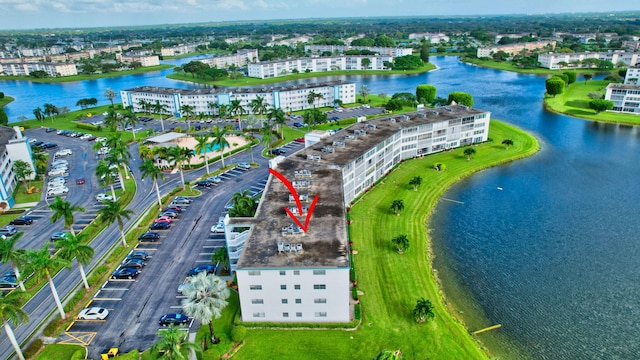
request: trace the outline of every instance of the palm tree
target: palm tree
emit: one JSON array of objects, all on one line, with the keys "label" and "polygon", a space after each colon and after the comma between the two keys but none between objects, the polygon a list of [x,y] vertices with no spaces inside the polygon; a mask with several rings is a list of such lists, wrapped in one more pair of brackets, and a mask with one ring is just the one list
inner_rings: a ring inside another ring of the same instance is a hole
[{"label": "palm tree", "polygon": [[467,161],[471,160],[472,156],[476,153],[476,150],[474,148],[468,147],[464,150],[463,154],[467,157]]},{"label": "palm tree", "polygon": [[272,143],[273,132],[267,122],[265,122],[260,130],[260,133],[262,136],[260,143],[268,150],[270,150]]},{"label": "palm tree", "polygon": [[401,211],[404,210],[404,204],[403,200],[399,199],[395,199],[397,200],[393,200],[391,205],[390,208],[394,213],[395,214],[399,216]]},{"label": "palm tree", "polygon": [[409,240],[407,236],[407,235],[402,234],[404,235],[399,235],[393,238],[392,242],[397,248],[398,253],[403,254],[409,247]]},{"label": "palm tree", "polygon": [[104,118],[104,124],[109,128],[113,129],[117,129],[121,119],[119,112],[118,114],[112,106],[107,112],[107,114]]},{"label": "palm tree", "polygon": [[36,170],[36,172],[38,175],[45,172],[48,165],[48,156],[42,151],[34,151],[32,154],[32,159],[34,163]]},{"label": "palm tree", "polygon": [[111,106],[113,109],[114,103],[113,101],[117,95],[115,91],[113,89],[109,88],[108,87],[105,91],[104,96],[111,102]]},{"label": "palm tree", "polygon": [[223,169],[225,167],[224,160],[224,151],[225,147],[229,146],[229,144],[225,137],[227,133],[227,129],[217,126],[213,126],[211,133],[212,140],[211,144],[213,148],[217,147],[220,152],[221,158],[221,164]]},{"label": "palm tree", "polygon": [[94,255],[94,250],[90,245],[83,244],[86,234],[82,233],[75,236],[75,235],[59,240],[55,243],[56,248],[59,248],[58,256],[69,261],[76,259],[85,289],[89,289],[89,285],[86,276],[83,265],[89,265],[90,262]]},{"label": "palm tree", "polygon": [[186,360],[187,358],[183,352],[184,351],[189,352],[194,351],[200,354],[201,350],[199,346],[188,341],[187,340],[187,333],[177,326],[172,324],[166,329],[157,332],[160,340],[152,346],[151,351],[155,359],[175,360],[179,359]]},{"label": "palm tree", "polygon": [[229,211],[229,215],[233,217],[250,217],[254,216],[257,209],[257,204],[254,198],[250,194],[250,190],[246,190],[234,193],[229,201],[234,205]]},{"label": "palm tree", "polygon": [[22,323],[29,321],[28,315],[22,308],[22,303],[21,294],[17,292],[12,292],[4,296],[0,296],[0,319],[4,324],[5,332],[17,355],[20,360],[25,360],[25,358],[16,339],[10,324],[19,325]]},{"label": "palm tree", "polygon": [[254,160],[253,147],[252,143],[254,139],[253,135],[250,133],[244,133],[243,135],[244,139],[248,141],[249,142],[249,146],[247,150],[250,151],[251,155],[251,161],[252,163],[256,162]]},{"label": "palm tree", "polygon": [[122,245],[127,248],[126,238],[124,232],[124,219],[130,219],[131,215],[136,214],[131,210],[125,208],[121,202],[119,200],[115,201],[105,201],[104,203],[106,206],[98,210],[98,214],[101,220],[111,224],[117,221],[121,237]]},{"label": "palm tree", "polygon": [[513,144],[513,141],[510,139],[506,139],[502,141],[502,144],[505,145],[506,149],[508,150],[510,146],[514,145]]},{"label": "palm tree", "polygon": [[[139,122],[138,119],[133,110],[133,106],[128,106],[125,110],[125,112],[123,122],[123,124],[126,128],[126,126],[130,126],[133,139],[134,140],[136,140],[135,127]],[[144,103],[147,104],[146,100]],[[143,101],[145,100],[140,100]]]},{"label": "palm tree", "polygon": [[45,117],[43,112],[41,108],[39,107],[38,107],[33,110],[33,113],[36,119],[42,122],[43,122]]},{"label": "palm tree", "polygon": [[138,101],[138,105],[144,110],[148,109],[149,107],[149,102],[143,99],[139,99]]},{"label": "palm tree", "polygon": [[213,253],[211,259],[212,263],[222,265],[222,268],[226,270],[228,267],[229,260],[227,248],[226,247],[222,247]]},{"label": "palm tree", "polygon": [[62,319],[66,319],[66,316],[54,283],[53,282],[51,274],[57,271],[61,267],[65,267],[70,268],[71,263],[67,260],[60,257],[50,255],[49,248],[48,249],[49,244],[45,244],[41,250],[28,250],[26,254],[28,266],[28,268],[34,271],[35,276],[39,279],[44,276],[47,279],[60,315]]},{"label": "palm tree", "polygon": [[162,202],[159,189],[158,179],[165,179],[164,173],[154,164],[153,160],[147,159],[139,166],[139,170],[141,171],[143,179],[149,176],[153,180],[156,191],[158,202],[159,207],[162,207]]},{"label": "palm tree", "polygon": [[246,114],[246,109],[241,105],[241,101],[239,100],[232,100],[230,104],[230,108],[229,109],[231,113],[235,115],[237,120],[238,120],[238,124],[241,131],[241,129],[240,116]]},{"label": "palm tree", "polygon": [[409,183],[409,185],[413,186],[415,192],[418,188],[420,186],[422,182],[422,178],[419,176],[415,176]]},{"label": "palm tree", "polygon": [[432,303],[428,300],[422,297],[417,300],[416,307],[412,311],[412,316],[416,322],[425,322],[434,318],[435,316],[434,307]]},{"label": "palm tree", "polygon": [[180,172],[181,177],[182,187],[184,190],[186,187],[183,171],[183,162],[188,159],[183,148],[176,146],[177,147],[172,147],[167,150],[168,161],[173,164],[174,167],[177,167]]},{"label": "palm tree", "polygon": [[160,103],[160,101],[156,100],[155,104],[153,104],[152,108],[153,112],[160,115],[161,127],[163,133],[165,131],[163,119],[163,115],[167,110],[167,106],[164,104]]},{"label": "palm tree", "polygon": [[209,136],[206,134],[202,135],[200,135],[195,137],[195,139],[197,143],[195,147],[195,150],[197,154],[201,154],[200,156],[204,158],[205,162],[206,170],[207,175],[210,172],[209,169],[208,159],[207,152],[209,149]]},{"label": "palm tree", "polygon": [[312,90],[308,93],[307,100],[308,104],[313,106],[315,109],[315,105],[316,93]]},{"label": "palm tree", "polygon": [[43,105],[44,109],[44,113],[49,116],[52,122],[54,121],[54,115],[55,115],[57,111],[55,106],[47,103]]},{"label": "palm tree", "polygon": [[268,113],[267,116],[270,122],[273,118],[275,125],[276,123],[276,132],[278,132],[280,128],[280,126],[286,124],[286,115],[284,111],[280,108],[271,108]]},{"label": "palm tree", "polygon": [[212,322],[213,318],[220,318],[222,311],[229,303],[225,300],[231,295],[226,282],[214,275],[202,272],[191,277],[190,285],[184,289],[183,294],[187,297],[182,302],[182,306],[185,313],[194,318],[204,325],[209,325],[211,337],[211,342],[214,344],[220,342],[215,337]]},{"label": "palm tree", "polygon": [[257,95],[254,99],[249,102],[249,106],[253,114],[263,115],[263,114],[267,112],[268,109],[263,97]]},{"label": "palm tree", "polygon": [[218,103],[214,102],[209,102],[207,105],[210,110],[211,108],[211,114],[214,115],[216,114],[216,109],[220,108],[219,107]]},{"label": "palm tree", "polygon": [[51,218],[51,222],[54,223],[60,218],[64,218],[64,226],[69,228],[71,235],[75,236],[75,232],[73,228],[74,220],[73,212],[80,211],[82,212],[87,211],[83,207],[76,205],[71,205],[71,202],[65,201],[60,197],[56,195],[55,201],[49,205],[49,209],[53,210],[53,214]]},{"label": "palm tree", "polygon": [[181,112],[183,112],[185,116],[187,123],[187,132],[191,131],[190,130],[190,122],[191,118],[194,114],[194,112],[195,106],[194,106],[186,104],[181,106]]},{"label": "palm tree", "polygon": [[110,186],[111,192],[114,199],[115,199],[114,180],[112,174],[112,170],[109,164],[102,160],[100,160],[97,165],[95,170],[95,174],[99,181],[106,186]]},{"label": "palm tree", "polygon": [[33,176],[34,172],[30,164],[22,160],[15,160],[13,164],[12,169],[14,171],[16,180],[21,182],[24,188],[24,192],[27,193],[30,186],[30,183]]},{"label": "palm tree", "polygon": [[[123,192],[125,188],[124,185],[123,177],[120,171],[120,168],[128,165],[128,160],[121,160],[115,153],[111,152],[104,160],[108,165],[110,170],[117,169],[117,172],[120,184]],[[115,149],[111,149],[112,151]]]},{"label": "palm tree", "polygon": [[11,267],[15,274],[18,281],[20,287],[22,291],[26,291],[23,280],[22,280],[19,269],[25,262],[26,258],[24,249],[16,249],[15,246],[19,238],[18,236],[14,236],[4,239],[0,238],[0,262],[5,263],[5,264],[10,263]]},{"label": "palm tree", "polygon": [[223,119],[227,117],[229,113],[229,105],[225,104],[221,104],[218,108],[218,117]]}]

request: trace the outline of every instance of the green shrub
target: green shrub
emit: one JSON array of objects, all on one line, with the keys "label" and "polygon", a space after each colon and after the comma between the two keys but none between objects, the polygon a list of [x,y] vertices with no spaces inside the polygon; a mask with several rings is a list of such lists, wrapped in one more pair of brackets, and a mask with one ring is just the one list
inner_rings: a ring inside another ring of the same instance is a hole
[{"label": "green shrub", "polygon": [[4,92],[0,92],[0,99],[4,99],[5,95]]},{"label": "green shrub", "polygon": [[56,318],[52,320],[47,324],[43,330],[43,335],[49,337],[53,337],[56,335],[58,327],[59,327],[62,321],[61,319],[56,316]]},{"label": "green shrub", "polygon": [[27,358],[34,358],[37,352],[42,348],[43,344],[41,339],[38,338],[34,340],[26,347],[28,348],[23,349],[23,355]]},{"label": "green shrub", "polygon": [[355,320],[359,321],[361,318],[361,304],[355,304],[354,307],[354,320]]},{"label": "green shrub", "polygon": [[128,353],[120,355],[116,358],[119,360],[137,360],[140,358],[140,354],[138,350],[136,348]]},{"label": "green shrub", "polygon": [[352,288],[352,297],[354,300],[358,300],[358,297],[357,288],[358,287],[354,286]]},{"label": "green shrub", "polygon": [[108,271],[108,267],[105,265],[101,265],[94,269],[94,270],[87,280],[90,286],[95,283]]},{"label": "green shrub", "polygon": [[355,270],[356,269],[352,268],[350,270],[350,281],[352,282],[356,281],[356,275]]},{"label": "green shrub", "polygon": [[80,122],[76,122],[76,127],[80,129],[90,130],[95,131],[99,131],[98,126],[91,124]]},{"label": "green shrub", "polygon": [[434,169],[438,171],[445,171],[446,169],[446,165],[443,163],[438,163],[434,164]]},{"label": "green shrub", "polygon": [[231,333],[231,339],[235,342],[241,342],[245,339],[247,332],[247,331],[246,327],[242,326],[237,326],[232,328]]},{"label": "green shrub", "polygon": [[67,303],[64,307],[64,311],[67,312],[71,311],[86,295],[87,290],[83,287],[76,292],[76,293]]},{"label": "green shrub", "polygon": [[85,359],[84,351],[80,350],[78,350],[74,352],[70,359],[71,360],[78,360]]}]

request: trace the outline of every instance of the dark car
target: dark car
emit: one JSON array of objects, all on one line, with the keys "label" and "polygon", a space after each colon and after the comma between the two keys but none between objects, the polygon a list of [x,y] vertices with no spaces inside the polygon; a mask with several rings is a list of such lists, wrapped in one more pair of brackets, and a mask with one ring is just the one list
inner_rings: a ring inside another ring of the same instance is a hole
[{"label": "dark car", "polygon": [[333,116],[328,119],[328,120],[332,121],[336,121],[340,119],[338,116]]},{"label": "dark car", "polygon": [[170,228],[171,226],[171,224],[167,222],[159,222],[152,224],[149,228],[149,230],[166,230]]},{"label": "dark car", "polygon": [[270,150],[270,153],[274,155],[282,155],[286,153],[286,150],[279,148],[275,149]]},{"label": "dark car", "polygon": [[187,276],[192,276],[202,272],[213,273],[215,273],[216,267],[213,265],[200,265],[198,266],[193,268],[188,271]]},{"label": "dark car", "polygon": [[134,268],[139,269],[143,268],[146,264],[144,260],[140,259],[126,259],[120,266],[120,268]]},{"label": "dark car", "polygon": [[9,281],[2,279],[0,279],[0,289],[13,289],[17,287],[19,285],[15,282]]},{"label": "dark car", "polygon": [[198,181],[194,184],[199,187],[204,187],[209,188],[214,185],[210,182],[205,180],[200,180],[202,181]]},{"label": "dark car", "polygon": [[163,326],[167,326],[172,324],[179,325],[184,325],[188,324],[190,320],[189,317],[183,314],[179,313],[174,313],[172,314],[167,314],[162,316],[159,320],[159,325]]},{"label": "dark car", "polygon": [[159,239],[160,238],[160,234],[156,232],[146,232],[140,235],[139,234],[138,240],[155,241]]},{"label": "dark car", "polygon": [[149,258],[148,253],[145,251],[136,250],[136,251],[131,252],[127,257],[125,261],[127,261],[133,259],[139,259],[145,261]]},{"label": "dark car", "polygon": [[58,147],[58,145],[54,143],[48,142],[46,142],[41,145],[41,148],[46,149],[53,149]]},{"label": "dark car", "polygon": [[27,216],[20,216],[20,217],[13,219],[10,223],[10,225],[30,225],[33,223],[33,219],[31,217]]},{"label": "dark car", "polygon": [[33,143],[32,146],[32,147],[36,147],[41,148],[41,146],[45,143],[42,141],[37,141]]},{"label": "dark car", "polygon": [[49,127],[50,128],[46,128],[45,132],[48,133],[57,131],[57,129]]},{"label": "dark car", "polygon": [[298,127],[303,127],[304,125],[303,123],[299,122],[294,122],[293,125],[295,127],[300,128]]},{"label": "dark car", "polygon": [[120,268],[114,272],[111,277],[114,279],[132,279],[136,277],[140,274],[140,270],[133,268]]},{"label": "dark car", "polygon": [[171,211],[172,211],[176,212],[181,213],[182,209],[180,206],[176,205],[171,205],[162,209],[162,212]]}]

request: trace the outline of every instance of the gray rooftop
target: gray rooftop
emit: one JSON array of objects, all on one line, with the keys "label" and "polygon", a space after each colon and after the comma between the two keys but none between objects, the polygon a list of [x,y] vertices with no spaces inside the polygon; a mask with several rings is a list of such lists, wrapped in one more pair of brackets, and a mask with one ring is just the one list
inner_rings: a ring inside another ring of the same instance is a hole
[{"label": "gray rooftop", "polygon": [[311,82],[302,84],[283,86],[269,86],[245,88],[215,88],[184,89],[148,86],[142,86],[128,89],[123,91],[142,93],[165,94],[170,95],[174,94],[189,95],[216,94],[239,93],[261,93],[275,91],[289,91],[293,90],[315,88],[323,86],[333,86],[345,84],[350,84],[350,82],[342,81],[331,81],[327,82]]},{"label": "gray rooftop", "polygon": [[606,87],[609,88],[615,89],[634,90],[640,90],[640,85],[632,84],[612,83],[611,83]]},{"label": "gray rooftop", "polygon": [[0,154],[4,153],[5,149],[6,151],[6,146],[10,140],[16,137],[16,133],[14,129],[10,127],[4,126],[0,126]]}]

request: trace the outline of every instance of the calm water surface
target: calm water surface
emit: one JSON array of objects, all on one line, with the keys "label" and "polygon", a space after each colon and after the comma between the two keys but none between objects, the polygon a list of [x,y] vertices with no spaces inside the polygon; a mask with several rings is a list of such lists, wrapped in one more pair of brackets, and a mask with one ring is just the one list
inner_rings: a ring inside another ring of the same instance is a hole
[{"label": "calm water surface", "polygon": [[[450,91],[467,91],[475,97],[475,107],[491,111],[494,118],[506,120],[536,134],[541,141],[542,151],[531,158],[484,171],[457,184],[443,197],[465,202],[461,204],[443,201],[439,204],[430,224],[435,256],[434,265],[443,281],[448,298],[472,330],[499,323],[502,329],[477,336],[501,358],[518,358],[526,356],[538,359],[634,359],[640,357],[639,325],[640,311],[640,251],[639,226],[636,217],[640,196],[636,183],[640,176],[639,148],[640,132],[638,128],[594,123],[544,112],[541,101],[544,90],[544,78],[510,73],[464,65],[452,57],[431,58],[439,69],[428,74],[408,76],[376,76],[364,78],[357,76],[329,77],[368,85],[371,93],[414,92],[418,84],[428,83],[436,85],[439,96],[445,97]],[[200,86],[164,78],[171,70],[146,74],[66,84],[34,84],[16,81],[0,81],[0,90],[18,99],[6,109],[13,122],[21,115],[32,117],[32,109],[47,102],[76,109],[75,102],[80,98],[95,97],[105,104],[104,91],[108,86],[117,91],[140,85],[192,88]],[[175,63],[184,63],[191,59],[182,59]]]}]

